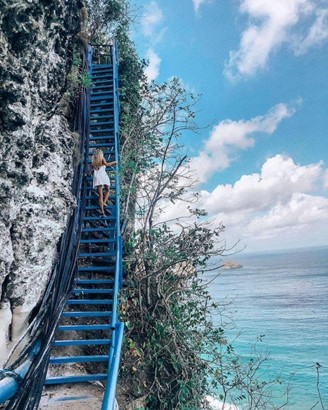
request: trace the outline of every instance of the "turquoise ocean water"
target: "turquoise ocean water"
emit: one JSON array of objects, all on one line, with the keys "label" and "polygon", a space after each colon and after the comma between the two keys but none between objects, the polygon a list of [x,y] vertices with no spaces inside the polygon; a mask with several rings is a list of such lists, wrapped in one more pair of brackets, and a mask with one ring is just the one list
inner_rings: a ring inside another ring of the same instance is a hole
[{"label": "turquoise ocean water", "polygon": [[[325,408],[328,409],[328,248],[312,248],[307,249],[288,251],[281,253],[237,255],[230,259],[242,264],[243,268],[232,270],[223,270],[222,275],[210,284],[210,291],[214,299],[219,301],[226,297],[233,301],[228,309],[232,312],[235,320],[235,329],[228,331],[231,337],[241,332],[234,344],[236,352],[248,356],[258,336],[265,335],[262,342],[257,345],[269,354],[268,368],[262,369],[266,376],[281,374],[287,380],[293,373],[288,410],[310,410],[318,400],[316,385],[317,379],[315,367],[316,362],[320,363],[320,389]],[[313,409],[322,409],[319,404]]]}]

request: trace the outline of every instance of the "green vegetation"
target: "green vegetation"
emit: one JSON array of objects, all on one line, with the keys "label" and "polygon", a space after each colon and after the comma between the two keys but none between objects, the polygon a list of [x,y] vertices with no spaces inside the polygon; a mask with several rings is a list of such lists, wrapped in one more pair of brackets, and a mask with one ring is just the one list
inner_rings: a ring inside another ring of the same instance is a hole
[{"label": "green vegetation", "polygon": [[[140,88],[141,103],[128,122],[128,131],[123,144],[123,163],[129,177],[124,179],[126,186],[125,204],[127,209],[133,209],[134,229],[130,229],[126,239],[126,252],[125,263],[128,285],[122,296],[122,319],[127,323],[125,352],[122,361],[122,373],[121,378],[124,382],[124,392],[128,400],[143,396],[146,409],[199,409],[206,405],[206,396],[221,393],[222,401],[235,402],[248,401],[252,409],[265,409],[271,405],[271,387],[281,380],[258,381],[258,369],[267,358],[255,354],[247,362],[241,361],[226,338],[223,326],[214,326],[213,315],[220,316],[220,311],[224,306],[213,302],[207,289],[208,271],[218,272],[221,257],[227,250],[222,239],[223,225],[214,227],[204,220],[205,211],[192,207],[198,193],[190,190],[193,184],[188,168],[188,160],[179,141],[186,132],[197,132],[193,108],[198,99],[185,91],[177,78],[164,84],[146,84]],[[186,202],[186,214],[180,218],[164,215],[168,204],[179,204],[180,200]],[[136,125],[135,134],[131,128],[131,123]]]}]

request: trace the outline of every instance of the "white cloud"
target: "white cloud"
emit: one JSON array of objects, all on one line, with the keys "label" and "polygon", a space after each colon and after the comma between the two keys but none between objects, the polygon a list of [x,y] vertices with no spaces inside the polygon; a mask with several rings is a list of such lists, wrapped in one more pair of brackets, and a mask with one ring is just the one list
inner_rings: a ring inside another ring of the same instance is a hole
[{"label": "white cloud", "polygon": [[245,236],[255,236],[258,238],[269,238],[287,234],[290,235],[293,231],[298,232],[311,230],[312,225],[318,223],[322,225],[328,223],[328,199],[323,197],[319,197],[308,195],[301,193],[295,193],[287,204],[277,203],[266,215],[254,218],[245,228],[244,233]]},{"label": "white cloud", "polygon": [[147,6],[145,9],[145,12],[142,18],[141,25],[143,34],[148,37],[153,37],[157,30],[159,25],[163,20],[163,13],[158,4],[156,1],[151,1]]},{"label": "white cloud", "polygon": [[212,2],[212,0],[193,0],[193,3],[194,9],[197,13],[198,12],[200,7],[204,4],[208,4]]},{"label": "white cloud", "polygon": [[163,12],[156,1],[151,1],[145,8],[141,23],[142,32],[147,39],[146,41],[148,49],[145,57],[148,61],[148,65],[145,70],[145,73],[149,81],[155,80],[158,76],[160,71],[160,67],[161,59],[158,54],[154,49],[154,46],[162,41],[164,35],[167,29],[167,28],[162,26],[164,18]]},{"label": "white cloud", "polygon": [[328,191],[328,169],[323,176],[323,188]]},{"label": "white cloud", "polygon": [[241,240],[243,244],[247,244],[251,250],[316,245],[321,245],[328,241],[328,235],[323,228],[328,222],[328,197],[321,191],[323,179],[327,178],[328,170],[324,168],[322,162],[304,165],[296,164],[291,157],[279,154],[266,160],[262,166],[260,172],[243,176],[233,184],[219,185],[212,191],[202,190],[199,194],[199,200],[191,204],[191,198],[192,192],[186,195],[186,202],[178,201],[174,203],[164,200],[161,207],[164,211],[160,218],[160,222],[188,216],[187,205],[208,211],[208,217],[214,227],[222,222],[226,227],[225,239],[229,242]]},{"label": "white cloud", "polygon": [[321,162],[302,166],[295,164],[292,158],[281,155],[277,155],[266,160],[262,167],[261,172],[243,176],[232,185],[218,185],[212,192],[202,191],[202,206],[209,211],[209,215],[216,221],[222,221],[227,227],[229,234],[241,239],[245,243],[256,244],[260,248],[264,248],[288,246],[292,247],[292,243],[296,246],[315,244],[322,244],[328,237],[323,236],[322,228],[328,221],[328,198],[317,193],[321,187],[322,179],[327,172]]},{"label": "white cloud", "polygon": [[[229,60],[226,64],[224,72],[228,79],[232,81],[245,77],[253,76],[257,71],[266,68],[270,57],[284,44],[290,44],[297,55],[305,52],[314,45],[320,44],[328,39],[328,26],[327,17],[328,9],[323,7],[320,0],[267,0],[261,2],[257,0],[241,0],[240,12],[249,16],[249,20],[247,28],[242,32],[240,42],[239,49],[235,51],[231,51]],[[302,27],[298,27],[301,23]]]},{"label": "white cloud", "polygon": [[147,53],[146,54],[146,58],[149,62],[148,66],[145,69],[145,74],[147,77],[149,81],[155,80],[158,76],[160,71],[160,66],[161,60],[160,58],[153,49],[148,49]]},{"label": "white cloud", "polygon": [[261,172],[248,175],[244,175],[233,185],[218,185],[211,193],[204,196],[203,206],[209,211],[211,215],[220,214],[232,214],[237,213],[245,216],[253,212],[266,211],[272,207],[272,205],[278,202],[282,204],[288,203],[294,194],[299,192],[304,193],[312,192],[316,191],[319,185],[319,181],[323,174],[322,163],[312,164],[305,166],[296,165],[291,158],[280,154],[266,160],[262,167]]},{"label": "white cloud", "polygon": [[198,157],[192,158],[190,165],[198,179],[201,183],[207,181],[210,176],[216,171],[227,168],[230,164],[235,154],[239,150],[244,150],[253,146],[255,142],[254,138],[257,133],[260,133],[269,135],[273,134],[282,120],[291,116],[294,114],[300,101],[295,104],[287,105],[282,103],[278,104],[270,109],[265,115],[255,117],[249,120],[241,120],[237,121],[227,120],[222,121],[214,127],[210,135]]},{"label": "white cloud", "polygon": [[320,45],[328,39],[328,8],[326,9],[320,9],[316,11],[316,18],[307,35],[304,39],[298,38],[296,42],[294,47],[296,54],[303,54],[308,51],[309,48],[316,45],[316,46]]}]

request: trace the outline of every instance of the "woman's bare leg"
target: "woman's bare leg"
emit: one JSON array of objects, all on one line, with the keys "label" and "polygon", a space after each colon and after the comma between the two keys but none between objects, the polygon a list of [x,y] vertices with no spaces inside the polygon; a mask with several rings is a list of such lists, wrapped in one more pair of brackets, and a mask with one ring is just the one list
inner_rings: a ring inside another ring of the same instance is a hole
[{"label": "woman's bare leg", "polygon": [[104,208],[104,204],[103,191],[103,187],[104,186],[100,185],[96,187],[98,188],[97,189],[99,196],[99,205],[101,209],[102,214],[105,215]]},{"label": "woman's bare leg", "polygon": [[105,185],[106,192],[105,193],[104,200],[104,204],[107,205],[107,203],[110,193],[110,189],[108,185]]}]

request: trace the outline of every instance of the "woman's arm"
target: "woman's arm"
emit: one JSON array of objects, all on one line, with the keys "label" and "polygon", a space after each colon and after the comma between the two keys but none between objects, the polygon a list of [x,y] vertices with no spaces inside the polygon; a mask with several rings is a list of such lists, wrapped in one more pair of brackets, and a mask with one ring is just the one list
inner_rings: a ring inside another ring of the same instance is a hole
[{"label": "woman's arm", "polygon": [[111,166],[117,164],[117,161],[108,162],[107,163],[105,159],[103,159],[103,164],[107,166]]}]

